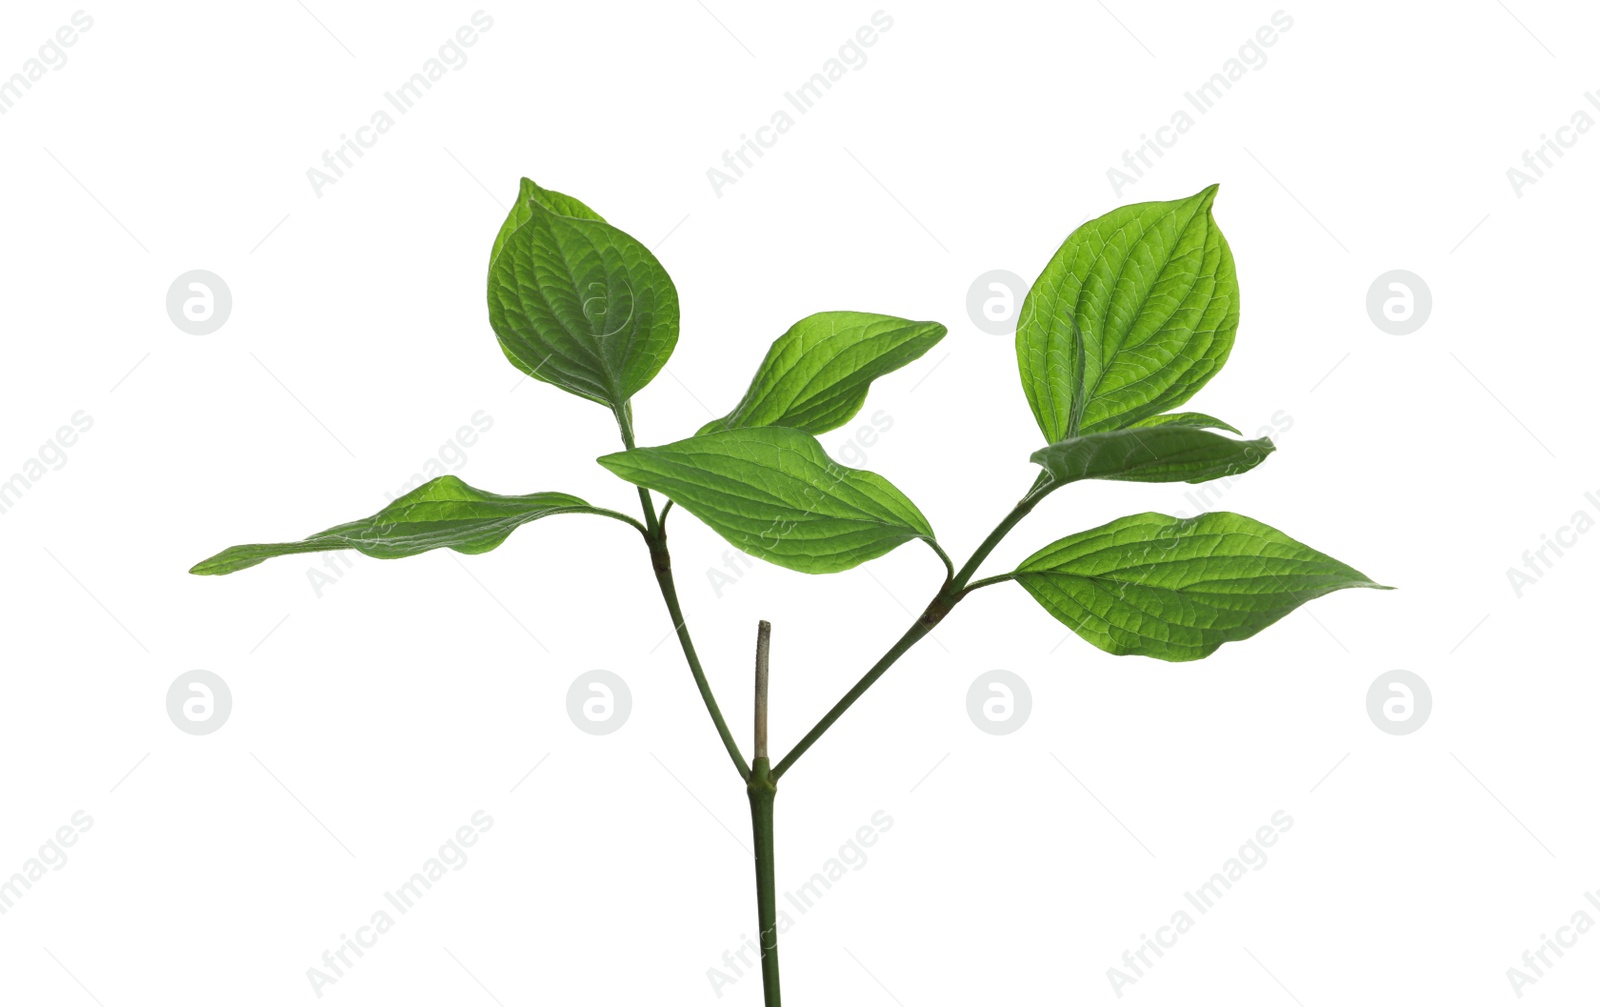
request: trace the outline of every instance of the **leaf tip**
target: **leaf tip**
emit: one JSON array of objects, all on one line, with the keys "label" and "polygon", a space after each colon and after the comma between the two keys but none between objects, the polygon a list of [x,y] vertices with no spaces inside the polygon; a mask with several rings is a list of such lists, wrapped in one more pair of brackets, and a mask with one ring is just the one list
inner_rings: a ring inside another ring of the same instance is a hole
[{"label": "leaf tip", "polygon": [[614,474],[622,476],[621,468],[624,460],[628,455],[629,451],[621,451],[601,456],[596,459],[597,463]]},{"label": "leaf tip", "polygon": [[253,564],[240,564],[232,559],[230,555],[234,550],[230,548],[203,560],[197,563],[188,570],[189,574],[199,576],[218,576],[228,574]]}]

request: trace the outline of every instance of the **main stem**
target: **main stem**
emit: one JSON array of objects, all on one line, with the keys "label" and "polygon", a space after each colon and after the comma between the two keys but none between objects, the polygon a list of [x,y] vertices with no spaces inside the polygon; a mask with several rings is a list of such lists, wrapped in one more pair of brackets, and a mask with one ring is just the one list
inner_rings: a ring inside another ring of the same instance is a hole
[{"label": "main stem", "polygon": [[[974,584],[970,583],[981,564],[1007,534],[1055,486],[1044,474],[982,543],[959,571],[952,571],[924,612],[890,649],[776,766],[771,767],[767,746],[770,623],[759,623],[756,665],[755,712],[755,744],[753,765],[746,764],[716,703],[689,634],[673,580],[664,524],[658,517],[649,491],[641,486],[638,491],[645,519],[643,530],[656,578],[696,685],[727,752],[746,784],[751,808],[764,999],[765,1007],[781,1007],[777,945],[777,916],[774,847],[774,813],[777,779],[907,651],[929,633],[969,591],[1005,578],[993,578]],[[634,447],[631,411],[626,403],[615,412],[624,444],[631,451]],[[935,550],[950,569],[950,559],[935,544]]]},{"label": "main stem", "polygon": [[781,1000],[777,946],[777,914],[774,857],[774,808],[776,782],[771,773],[768,758],[757,758],[747,788],[751,808],[753,837],[755,842],[755,866],[764,999],[765,1007],[781,1007]]},{"label": "main stem", "polygon": [[755,865],[764,1001],[766,1007],[781,1007],[781,999],[777,946],[774,808],[777,781],[771,770],[767,752],[768,666],[770,623],[761,620],[758,630],[754,721],[755,725],[754,765],[747,786],[752,818],[752,829],[755,848]]}]

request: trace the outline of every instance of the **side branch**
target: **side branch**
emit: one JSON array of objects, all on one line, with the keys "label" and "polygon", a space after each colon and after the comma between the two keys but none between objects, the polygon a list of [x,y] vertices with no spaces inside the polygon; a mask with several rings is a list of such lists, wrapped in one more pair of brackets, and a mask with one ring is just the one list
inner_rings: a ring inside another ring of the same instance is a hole
[{"label": "side branch", "polygon": [[742,779],[748,781],[750,777],[750,767],[745,761],[723,717],[707,680],[690,636],[676,591],[664,534],[658,528],[657,537],[650,541],[652,564],[659,587],[671,618],[683,652],[703,701],[729,756]]},{"label": "side branch", "polygon": [[[667,545],[665,527],[658,518],[649,491],[641,486],[638,491],[645,520],[644,536],[648,546],[653,571],[688,665],[705,706],[730,757],[741,778],[748,782],[751,776],[750,766],[746,763],[723,717],[707,680],[690,636],[677,594],[671,568],[671,560]],[[635,446],[632,425],[631,407],[625,405],[615,413],[625,448],[632,450]]]},{"label": "side branch", "polygon": [[981,564],[1006,536],[1055,486],[1047,475],[1041,475],[1030,490],[980,545],[962,568],[949,578],[918,619],[901,637],[772,770],[772,779],[778,779],[902,656],[933,629],[969,591],[1006,579],[1009,575],[991,578],[971,584],[972,579]]}]

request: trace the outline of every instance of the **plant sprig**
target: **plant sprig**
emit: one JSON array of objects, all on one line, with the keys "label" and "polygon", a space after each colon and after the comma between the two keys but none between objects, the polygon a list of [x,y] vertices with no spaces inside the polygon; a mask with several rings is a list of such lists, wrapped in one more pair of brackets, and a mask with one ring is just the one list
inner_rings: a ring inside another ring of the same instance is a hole
[{"label": "plant sprig", "polygon": [[[234,546],[194,566],[195,574],[229,574],[280,555],[342,548],[389,560],[444,547],[471,554],[494,549],[522,524],[558,514],[591,514],[620,521],[638,530],[696,688],[751,801],[765,1003],[779,1007],[773,818],[777,781],[902,657],[973,591],[1013,581],[1077,635],[1108,653],[1187,662],[1254,635],[1311,599],[1348,587],[1380,587],[1361,573],[1254,519],[1222,511],[1181,518],[1143,512],[1055,539],[1008,572],[976,577],[995,548],[1050,494],[1081,479],[1195,483],[1252,470],[1275,450],[1269,439],[1243,440],[1234,427],[1203,413],[1175,412],[1217,374],[1232,350],[1239,319],[1235,261],[1212,214],[1216,185],[1187,198],[1123,206],[1074,230],[1048,262],[1020,309],[1015,346],[1023,390],[1046,444],[1030,456],[1041,469],[1026,492],[958,569],[918,507],[885,477],[832,461],[816,437],[849,422],[863,406],[873,382],[917,359],[947,334],[943,324],[854,311],[821,312],[801,319],[775,340],[744,394],[727,414],[681,440],[641,448],[636,442],[631,400],[665,365],[680,335],[677,289],[650,250],[578,200],[526,180],[491,249],[488,284],[489,321],[509,362],[530,376],[610,409],[624,448],[598,462],[638,490],[639,519],[554,491],[507,497],[474,489],[452,475],[434,479],[369,517],[290,543]],[[767,757],[767,622],[758,637],[755,748],[747,763],[719,707],[694,645],[674,583],[665,519],[674,506],[687,510],[741,551],[810,575],[845,571],[916,540],[927,544],[945,567],[943,580],[912,625],[775,765]]]}]

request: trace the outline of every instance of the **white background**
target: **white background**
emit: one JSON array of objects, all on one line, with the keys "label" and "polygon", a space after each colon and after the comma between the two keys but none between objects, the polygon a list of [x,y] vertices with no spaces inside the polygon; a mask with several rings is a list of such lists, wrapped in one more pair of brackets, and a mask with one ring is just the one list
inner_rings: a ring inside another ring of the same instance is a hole
[{"label": "white background", "polygon": [[[221,579],[188,577],[187,566],[233,542],[291,539],[376,510],[481,409],[493,420],[458,474],[494,492],[567,491],[626,510],[637,500],[592,461],[617,446],[605,411],[510,369],[485,320],[484,277],[490,243],[523,174],[578,197],[658,251],[682,295],[682,339],[666,371],[634,401],[643,443],[677,439],[733,405],[769,342],[805,313],[843,307],[944,321],[949,337],[869,397],[894,423],[865,461],[916,500],[959,562],[1027,487],[1039,436],[1020,391],[1010,337],[983,334],[967,315],[968,285],[993,268],[1032,278],[1077,223],[1126,202],[1179,197],[1220,181],[1215,214],[1237,257],[1244,310],[1231,363],[1191,404],[1249,431],[1289,416],[1277,453],[1216,504],[1266,521],[1400,590],[1332,595],[1198,664],[1111,657],[1080,641],[1009,584],[974,595],[870,692],[782,781],[778,887],[795,889],[880,809],[894,826],[782,939],[791,1004],[1116,1003],[1107,972],[1280,809],[1293,829],[1122,998],[1147,1004],[1498,1004],[1517,1000],[1506,973],[1600,889],[1592,647],[1578,637],[1592,618],[1600,536],[1582,537],[1519,599],[1505,573],[1594,502],[1594,237],[1600,130],[1586,134],[1520,197],[1505,173],[1587,103],[1600,25],[1593,9],[1542,1],[1289,6],[1293,27],[1140,181],[1116,193],[1106,173],[1272,18],[1271,3],[888,6],[893,27],[745,177],[716,195],[705,173],[872,18],[873,4],[504,4],[459,65],[319,197],[305,174],[471,19],[475,4],[286,2],[126,4],[86,9],[94,26],[0,118],[7,193],[0,212],[5,364],[0,370],[0,479],[18,471],[80,409],[94,425],[0,520],[5,589],[0,876],[16,871],[80,808],[94,825],[0,920],[0,1001],[36,1005],[316,1003],[307,973],[480,808],[495,822],[455,870],[321,997],[346,1004],[759,1003],[752,975],[715,994],[708,972],[755,924],[746,799],[699,703],[635,535],[616,523],[569,516],[527,526],[491,555],[355,562],[318,597],[300,555]],[[846,574],[813,579],[758,563],[718,598],[706,576],[728,547],[683,513],[671,520],[680,591],[711,678],[744,743],[755,621],[773,621],[773,747],[785,752],[919,612],[941,577],[931,553],[911,546]],[[1049,540],[1136,510],[1188,511],[1184,485],[1078,484],[1039,507],[985,567],[997,573]],[[1369,683],[1393,668],[1418,672],[1433,689],[1432,719],[1409,737],[1380,733],[1364,708]],[[567,686],[594,667],[626,678],[634,712],[615,735],[581,734],[566,715]],[[217,733],[193,738],[167,719],[168,684],[199,667],[230,683],[234,711]],[[980,733],[964,706],[974,677],[1001,667],[1027,680],[1034,712],[1015,735]],[[213,335],[179,332],[164,308],[172,279],[197,267],[225,278],[234,309]],[[1367,316],[1368,285],[1397,267],[1426,279],[1433,314],[1413,335],[1386,335]],[[0,76],[18,72],[77,8],[30,1],[0,12]],[[1578,1004],[1600,984],[1600,936],[1588,935],[1522,994],[1530,1003]],[[837,455],[854,425],[821,438]]]}]

